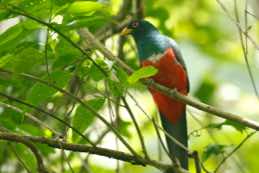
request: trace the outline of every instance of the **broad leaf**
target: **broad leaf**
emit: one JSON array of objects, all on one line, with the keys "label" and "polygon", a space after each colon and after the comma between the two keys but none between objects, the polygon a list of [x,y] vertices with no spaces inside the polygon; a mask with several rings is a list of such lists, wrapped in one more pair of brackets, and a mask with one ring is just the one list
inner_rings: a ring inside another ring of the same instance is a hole
[{"label": "broad leaf", "polygon": [[[39,105],[51,98],[57,91],[49,86],[40,83],[36,83],[27,94],[27,100],[35,105]],[[71,75],[68,72],[64,71],[55,71],[57,72],[53,72],[50,76],[50,78],[48,78],[47,74],[44,78],[45,80],[49,80],[50,82],[54,82],[55,85],[61,88],[62,88],[67,84],[69,80]]]},{"label": "broad leaf", "polygon": [[227,147],[226,145],[216,144],[211,144],[207,146],[202,154],[202,160],[203,162],[207,160],[212,156],[215,155],[213,156],[218,156],[220,154],[224,153],[226,147]]},{"label": "broad leaf", "polygon": [[73,3],[72,3],[68,10],[69,13],[76,14],[86,14],[97,11],[98,10],[100,10],[104,8],[104,5],[100,3],[91,1],[77,1]]},{"label": "broad leaf", "polygon": [[151,66],[146,66],[148,67],[143,67],[136,71],[130,76],[128,77],[128,81],[130,84],[134,84],[135,83],[141,79],[150,77],[155,75],[158,71],[155,67]]},{"label": "broad leaf", "polygon": [[[80,104],[77,108],[73,117],[72,123],[73,127],[74,127],[78,130],[83,133],[91,124],[94,121],[95,115],[94,116],[91,112],[81,105]],[[88,105],[96,111],[100,110],[104,104],[105,103],[105,99],[101,98],[97,98],[87,101],[86,104]],[[75,133],[73,133],[73,141],[77,140],[79,136]]]}]

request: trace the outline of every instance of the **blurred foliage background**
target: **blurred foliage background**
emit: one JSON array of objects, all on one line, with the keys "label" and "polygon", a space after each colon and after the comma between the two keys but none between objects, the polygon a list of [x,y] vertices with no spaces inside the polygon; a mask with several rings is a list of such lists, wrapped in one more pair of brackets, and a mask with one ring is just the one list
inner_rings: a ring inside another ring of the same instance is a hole
[{"label": "blurred foliage background", "polygon": [[[125,97],[140,125],[146,144],[148,152],[152,158],[164,162],[169,162],[162,150],[151,122],[145,114],[156,117],[156,109],[150,95],[144,86],[138,83],[134,84],[127,84],[127,74],[115,64],[107,59],[97,50],[89,45],[79,29],[86,27],[100,39],[106,46],[134,69],[138,68],[135,46],[131,38],[121,37],[117,34],[130,15],[135,15],[137,10],[135,7],[139,1],[115,0],[84,1],[64,0],[0,0],[0,91],[41,108],[66,121],[93,140],[101,139],[97,145],[109,148],[127,151],[114,135],[91,113],[62,93],[57,91],[51,87],[21,76],[21,74],[30,74],[66,90],[74,94],[97,111],[117,128],[122,136],[141,154],[141,147],[132,121],[120,98]],[[186,63],[191,83],[191,96],[226,111],[259,121],[259,103],[252,84],[245,61],[238,28],[236,24],[238,14],[241,27],[248,33],[255,42],[247,41],[247,55],[256,84],[259,87],[259,59],[258,44],[259,38],[258,15],[256,11],[259,7],[258,1],[223,0],[224,10],[216,0],[143,0],[144,17],[158,27],[161,32],[175,39],[179,44]],[[188,125],[190,150],[198,150],[205,169],[213,172],[222,159],[236,147],[251,131],[239,124],[229,122],[188,106]],[[61,123],[43,113],[10,100],[0,97],[0,125],[1,129],[28,135],[51,137],[63,136],[64,140],[75,143],[88,143]],[[36,145],[43,155],[48,169],[53,172],[81,173],[86,172],[106,173],[113,172],[155,173],[160,171],[154,168],[137,166],[98,156],[60,151],[44,145]],[[0,172],[5,173],[36,172],[36,164],[32,154],[24,145],[0,141]],[[258,162],[259,146],[258,134],[255,134],[244,143],[222,166],[218,172],[231,173],[256,173],[259,168]],[[22,15],[18,11],[41,20],[45,25]],[[84,54],[70,42],[76,43],[85,49],[88,54]],[[93,58],[95,62],[105,70],[106,76],[88,58]],[[190,158],[191,172],[195,172],[193,162]],[[56,31],[46,26],[55,27]],[[3,70],[12,71],[4,74]]]}]

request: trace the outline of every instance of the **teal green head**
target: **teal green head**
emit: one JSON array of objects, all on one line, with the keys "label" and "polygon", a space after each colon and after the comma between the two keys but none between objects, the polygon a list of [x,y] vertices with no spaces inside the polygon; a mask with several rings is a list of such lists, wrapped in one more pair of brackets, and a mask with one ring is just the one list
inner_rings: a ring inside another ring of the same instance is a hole
[{"label": "teal green head", "polygon": [[145,20],[135,20],[137,21],[132,21],[129,25],[122,30],[121,35],[132,35],[135,41],[138,50],[138,54],[140,59],[143,60],[148,58],[154,54],[157,54],[163,52],[170,45],[166,45],[166,42],[164,36],[160,34],[156,27],[149,22]]},{"label": "teal green head", "polygon": [[125,27],[121,33],[122,35],[126,35],[130,34],[135,38],[141,38],[146,35],[154,32],[158,32],[156,28],[149,22],[144,20],[135,20],[137,21],[132,21],[126,28]]}]

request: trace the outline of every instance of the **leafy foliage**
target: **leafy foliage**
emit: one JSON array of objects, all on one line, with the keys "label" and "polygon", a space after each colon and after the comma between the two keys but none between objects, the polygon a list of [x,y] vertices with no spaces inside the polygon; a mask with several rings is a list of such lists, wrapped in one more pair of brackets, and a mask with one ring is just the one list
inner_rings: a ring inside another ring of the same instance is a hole
[{"label": "leafy foliage", "polygon": [[212,145],[208,145],[205,149],[202,155],[202,159],[204,162],[210,158],[210,157],[214,155],[215,156],[217,156],[224,153],[226,148],[226,145],[216,144],[210,144]]},{"label": "leafy foliage", "polygon": [[[107,146],[128,152],[121,144],[94,114],[79,103],[78,99],[98,113],[111,124],[130,145],[140,153],[142,151],[131,119],[129,120],[128,112],[119,99],[124,96],[132,109],[145,139],[148,150],[154,159],[160,150],[156,151],[157,138],[150,120],[146,117],[154,114],[153,104],[143,85],[139,85],[138,80],[151,77],[157,73],[157,69],[150,67],[139,68],[135,49],[131,41],[117,35],[122,24],[127,20],[127,15],[136,14],[135,3],[128,4],[120,14],[120,8],[124,1],[109,0],[0,0],[0,92],[11,96],[21,101],[39,108],[39,110],[0,96],[0,132],[4,129],[8,131],[26,135],[59,138],[65,141],[76,143],[87,144],[79,135],[60,122],[55,120],[40,110],[43,110],[63,120],[88,137],[93,141],[100,139],[98,145]],[[144,0],[144,13],[148,20],[158,27],[161,32],[174,38],[179,44],[187,66],[190,82],[191,94],[203,102],[215,105],[229,112],[241,112],[244,116],[249,115],[257,121],[259,112],[249,78],[247,76],[242,58],[243,54],[239,41],[237,30],[220,8],[216,1],[212,1]],[[51,172],[83,172],[85,163],[80,164],[79,158],[87,160],[93,172],[114,172],[110,160],[103,161],[98,157],[92,156],[88,158],[81,154],[66,152],[64,156],[58,151],[46,145],[35,144]],[[33,153],[22,144],[9,143],[5,141],[0,141],[0,172],[24,172],[25,168],[22,163],[29,168],[32,173],[37,172],[37,165]],[[216,119],[199,116],[198,121],[188,117],[189,130],[200,129],[200,125],[208,124],[209,134],[222,143],[230,143],[229,138],[237,144],[248,129],[241,124],[226,120],[220,122]],[[190,137],[189,141],[191,150],[196,150],[203,153],[202,158],[206,167],[215,167],[221,157],[217,157],[226,151],[228,145],[212,144],[209,137],[204,133],[197,137]],[[102,37],[101,42],[116,55],[121,53],[124,62],[137,71],[130,76],[114,62],[109,60],[84,39],[80,32],[82,28],[87,28],[98,37]],[[251,172],[255,172],[259,169],[256,163],[256,157],[252,157],[257,149],[258,138],[251,142],[256,143],[245,148],[236,156],[246,155],[240,159],[242,166]],[[144,168],[120,163],[121,172],[156,172],[151,168]],[[251,15],[248,20],[250,28],[248,32],[257,42],[258,21]],[[256,57],[256,51],[255,47],[249,47],[249,61]],[[244,4],[240,3],[240,15],[244,12]],[[253,72],[259,74],[257,66],[252,66]],[[189,114],[196,116],[196,112],[190,109]],[[232,16],[232,4],[225,3],[231,7],[230,11]],[[7,105],[15,107],[10,109]],[[68,168],[70,164],[73,171]],[[24,17],[22,14],[33,18]]]}]

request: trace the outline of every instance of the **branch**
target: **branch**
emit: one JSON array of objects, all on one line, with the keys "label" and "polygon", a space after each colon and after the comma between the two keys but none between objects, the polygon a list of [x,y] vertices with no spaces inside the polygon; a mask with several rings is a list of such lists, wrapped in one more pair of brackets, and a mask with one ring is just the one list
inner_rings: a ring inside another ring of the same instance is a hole
[{"label": "branch", "polygon": [[[219,117],[233,121],[237,122],[250,128],[255,130],[259,130],[259,123],[256,122],[252,120],[230,113],[226,112],[202,102],[197,101],[192,98],[188,96],[186,96],[180,93],[175,89],[171,89],[161,85],[157,83],[150,79],[143,79],[142,81],[147,87],[151,87],[167,95],[168,96],[181,102],[189,105],[198,109],[212,114],[218,117]],[[81,32],[84,32],[84,36],[86,36],[86,40],[87,39],[106,57],[111,60],[116,61],[118,65],[129,73],[132,73],[133,71],[131,68],[117,57],[112,54],[103,44],[99,41],[86,29],[85,29]]]},{"label": "branch", "polygon": [[144,18],[144,7],[143,0],[136,0],[136,17],[139,21],[140,20]]},{"label": "branch", "polygon": [[240,116],[227,112],[226,112],[214,107],[199,101],[194,100],[194,99],[189,96],[181,95],[183,94],[179,93],[176,89],[171,89],[156,83],[154,81],[150,80],[145,80],[144,83],[149,86],[152,87],[153,87],[159,91],[166,94],[170,97],[179,101],[186,104],[198,109],[212,114],[218,117],[237,122],[245,126],[255,130],[259,130],[259,123],[255,121],[251,120],[247,118],[244,118]]},{"label": "branch", "polygon": [[[131,164],[144,166],[149,165],[158,169],[163,170],[172,169],[178,173],[186,173],[186,170],[179,170],[178,168],[152,160],[148,159],[145,159],[139,156],[135,156],[119,151],[104,148],[98,147],[93,147],[88,145],[76,144],[68,143],[58,140],[50,139],[42,137],[35,137],[31,136],[19,135],[13,133],[5,132],[0,132],[0,139],[1,139],[20,142],[30,146],[31,147],[32,142],[36,143],[45,144],[49,146],[54,148],[67,150],[75,152],[83,152],[98,155],[123,161],[131,163]],[[37,152],[37,160],[42,158],[38,158],[39,154]],[[39,160],[39,163],[42,164],[42,160]],[[39,172],[42,173],[47,173],[45,172]],[[42,169],[42,165],[38,165],[41,166]],[[34,149],[33,152],[35,152]]]},{"label": "branch", "polygon": [[95,32],[95,36],[99,38],[98,39],[103,41],[104,40],[117,33],[121,31],[124,27],[128,25],[131,19],[131,17],[127,17],[127,15],[131,13],[131,10],[133,2],[132,0],[123,0],[123,2],[121,6],[120,10],[116,16],[114,16],[110,22],[106,24],[101,28]]},{"label": "branch", "polygon": [[[252,71],[251,66],[249,62],[248,55],[248,41],[246,36],[244,39],[242,32],[241,27],[237,27],[240,39],[241,46],[242,48],[243,56],[245,61],[246,67],[248,71],[248,74],[250,78],[252,85],[253,88],[256,96],[259,101],[259,95],[255,79]],[[240,22],[238,11],[237,2],[236,0],[234,2],[234,9],[236,20],[237,23],[241,23]],[[248,28],[247,18],[247,14],[245,11],[245,28]],[[245,7],[246,5],[245,10],[246,12],[248,7],[248,3],[246,0]],[[248,32],[247,30],[246,34]]]},{"label": "branch", "polygon": [[134,115],[128,103],[125,98],[126,97],[122,97],[122,102],[124,103],[125,107],[127,110],[132,120],[137,132],[138,137],[139,137],[143,152],[146,158],[149,158],[147,150],[145,146],[145,143],[143,135],[141,132],[140,128]]},{"label": "branch", "polygon": [[[137,156],[138,155],[135,151],[121,135],[120,135],[118,130],[114,127],[104,118],[97,112],[91,107],[88,105],[82,100],[76,96],[69,92],[53,84],[36,77],[35,76],[23,73],[17,73],[17,74],[7,70],[4,70],[0,68],[0,72],[6,73],[11,75],[15,74],[18,76],[38,82],[39,82],[58,91],[74,100],[80,104],[86,109],[88,110],[105,124],[120,140],[128,149],[131,153]],[[49,113],[42,109],[18,99],[0,92],[0,96],[16,102],[27,106],[43,113],[54,118],[60,122],[61,122],[64,124],[65,124],[82,137],[87,140],[90,144],[95,145],[90,140],[79,131],[75,128],[63,120]]]},{"label": "branch", "polygon": [[7,99],[11,101],[14,101],[18,103],[26,106],[33,109],[43,113],[46,115],[47,115],[64,124],[70,128],[76,133],[79,135],[92,145],[94,145],[92,141],[86,136],[82,134],[82,133],[72,126],[65,121],[54,115],[44,110],[43,109],[26,102],[23,101],[11,96],[7,95],[4,93],[0,92],[0,97],[6,98]]},{"label": "branch", "polygon": [[0,132],[0,140],[5,140],[12,141],[24,144],[25,145],[31,150],[35,157],[37,161],[38,171],[40,173],[48,173],[48,172],[44,166],[42,157],[41,156],[39,152],[32,142],[33,141],[27,140],[27,139],[11,133],[5,132]]}]

